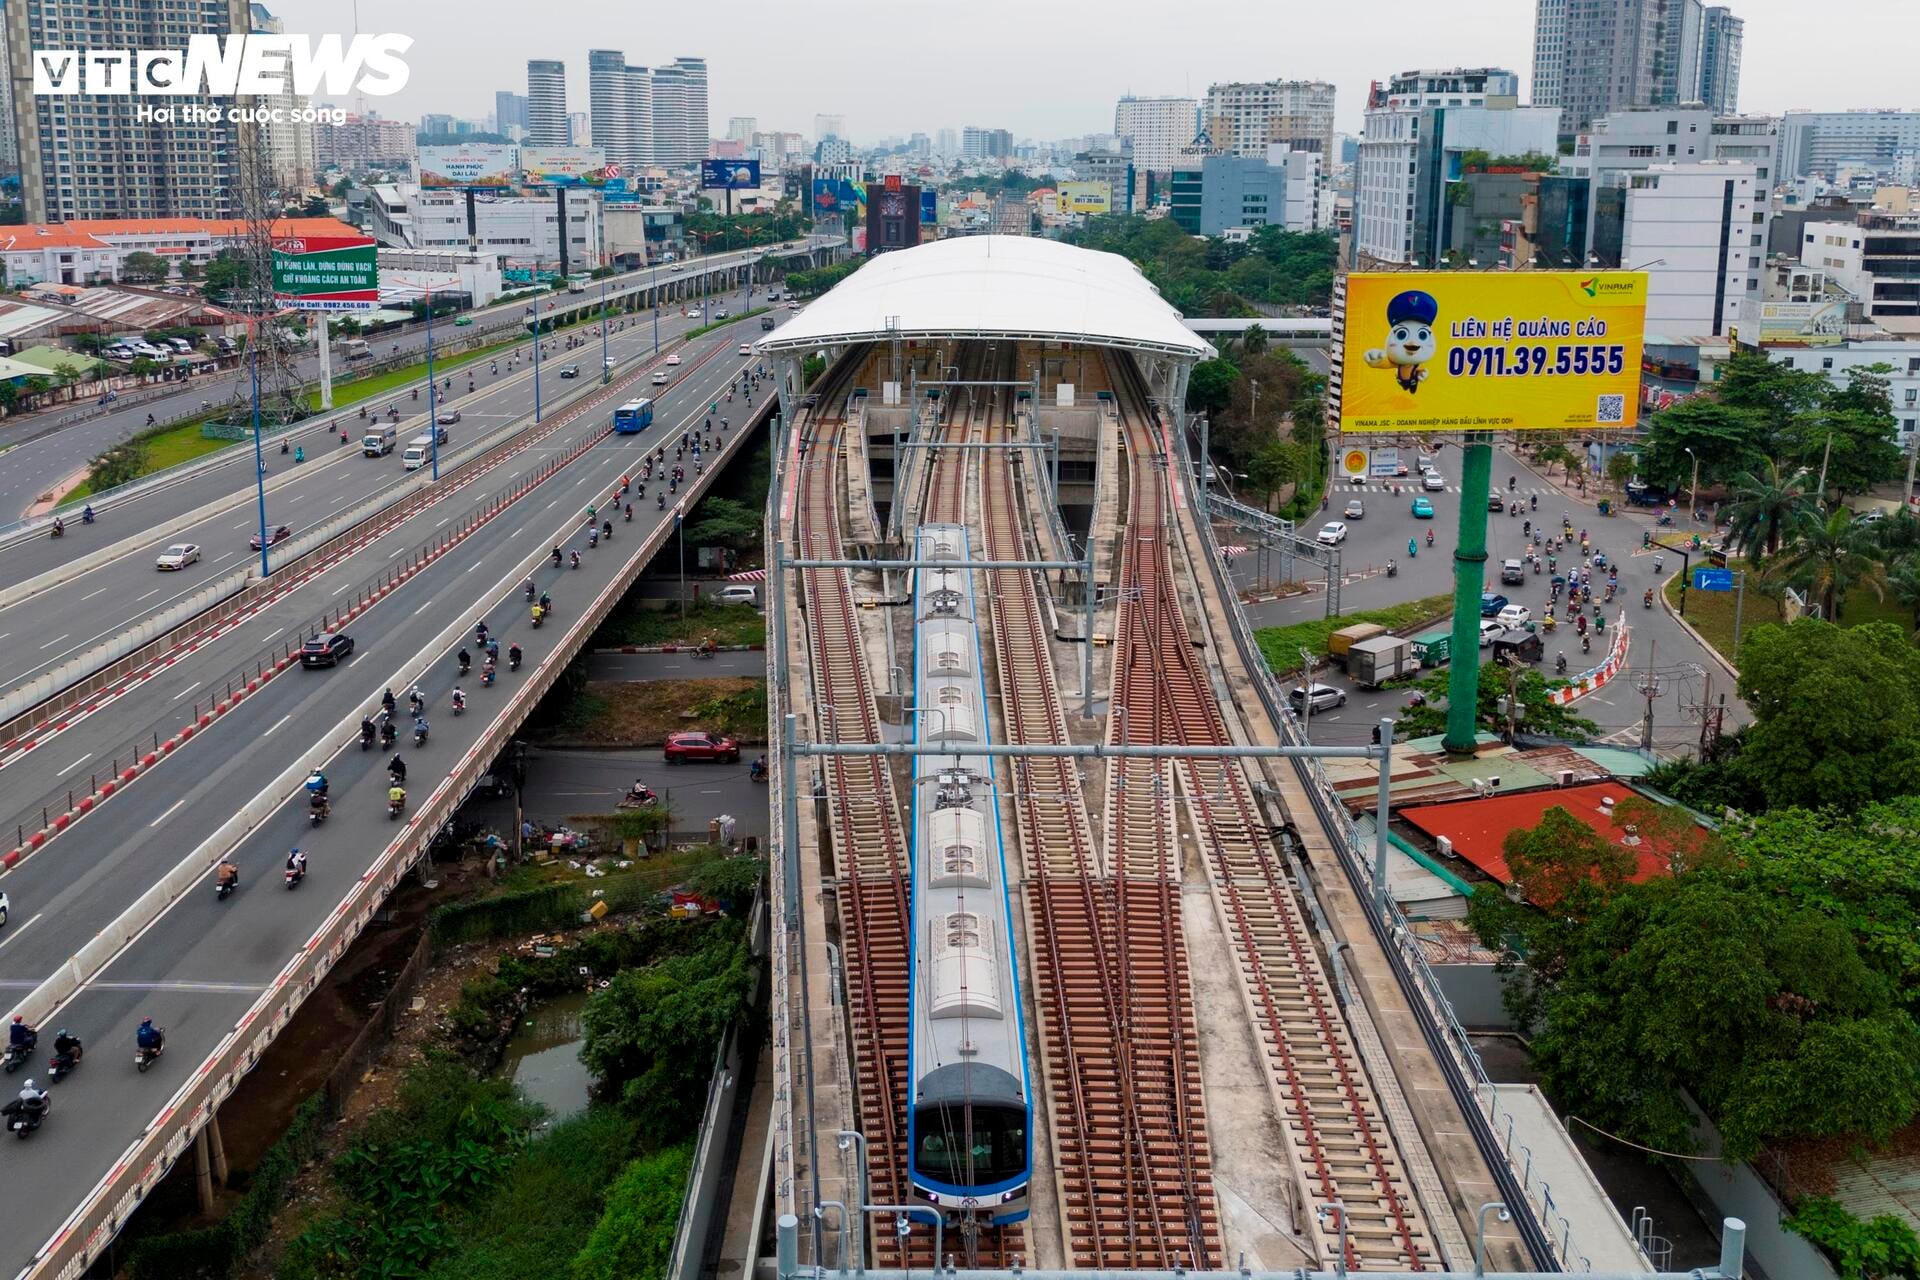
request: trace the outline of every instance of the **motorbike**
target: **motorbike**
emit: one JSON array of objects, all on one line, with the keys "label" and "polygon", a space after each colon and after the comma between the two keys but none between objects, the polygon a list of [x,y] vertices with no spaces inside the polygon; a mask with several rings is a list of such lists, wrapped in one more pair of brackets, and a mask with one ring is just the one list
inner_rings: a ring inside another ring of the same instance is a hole
[{"label": "motorbike", "polygon": [[749,773],[750,781],[757,782],[764,782],[767,777],[767,766],[761,760],[755,760],[750,766]]},{"label": "motorbike", "polygon": [[50,536],[57,539],[64,536],[65,528],[63,521],[56,520],[50,527]]},{"label": "motorbike", "polygon": [[8,1074],[29,1062],[37,1042],[37,1035],[31,1035],[23,1044],[9,1045],[0,1064]]},{"label": "motorbike", "polygon": [[1564,654],[1560,654],[1556,656],[1555,666],[1556,674],[1564,674],[1567,669],[1567,661]]},{"label": "motorbike", "polygon": [[22,1099],[17,1097],[0,1108],[0,1114],[6,1117],[8,1130],[23,1140],[39,1128],[44,1118],[50,1113],[52,1102],[50,1095],[43,1095],[37,1106],[31,1106]]},{"label": "motorbike", "polygon": [[516,647],[509,651],[509,671],[517,671],[521,665],[522,655],[520,650]]},{"label": "motorbike", "polygon": [[364,751],[371,749],[374,745],[376,731],[370,723],[362,727],[360,734],[360,749]]},{"label": "motorbike", "polygon": [[665,500],[666,495],[664,493],[657,495],[656,510],[664,510]]},{"label": "motorbike", "polygon": [[600,531],[596,528],[589,531],[588,539],[589,547],[592,548],[597,547],[600,537]]},{"label": "motorbike", "polygon": [[633,508],[631,502],[624,506],[623,518],[625,522],[631,522],[633,518]]},{"label": "motorbike", "polygon": [[395,797],[389,796],[387,810],[390,819],[396,819],[401,816],[405,803],[404,797]]},{"label": "motorbike", "polygon": [[465,699],[463,695],[452,700],[453,715],[458,716],[463,715],[465,704]]},{"label": "motorbike", "polygon": [[1674,524],[1673,517],[1669,514],[1664,512],[1655,519],[1658,526],[1669,527]]},{"label": "motorbike", "polygon": [[135,1061],[137,1070],[143,1073],[164,1053],[164,1043],[150,1047],[137,1047]]},{"label": "motorbike", "polygon": [[1398,571],[1396,562],[1390,560],[1387,565],[1386,570],[1386,576],[1390,578],[1396,577]]},{"label": "motorbike", "polygon": [[578,551],[575,550],[570,553],[570,567],[577,570],[582,562]]},{"label": "motorbike", "polygon": [[416,748],[424,746],[428,736],[428,730],[423,727],[416,726],[413,733],[413,740]]},{"label": "motorbike", "polygon": [[553,567],[557,568],[561,566],[562,562],[562,552],[557,547],[551,552],[551,558]]},{"label": "motorbike", "polygon": [[91,507],[89,506],[83,510],[82,517],[82,523],[88,525],[95,523],[95,515]]},{"label": "motorbike", "polygon": [[1643,595],[1643,607],[1650,610],[1653,604],[1653,592],[1649,588]]},{"label": "motorbike", "polygon": [[530,580],[524,584],[524,591],[525,599],[529,602],[533,601],[537,595],[537,591],[536,584]]},{"label": "motorbike", "polygon": [[49,1072],[52,1080],[57,1081],[69,1074],[76,1068],[83,1055],[83,1047],[77,1037],[72,1037],[74,1042],[66,1053],[56,1052],[49,1058]]},{"label": "motorbike", "polygon": [[216,901],[224,901],[236,890],[238,881],[237,876],[232,878],[216,880]]},{"label": "motorbike", "polygon": [[531,624],[534,629],[539,629],[544,621],[544,611],[537,606],[531,611]]},{"label": "motorbike", "polygon": [[290,890],[296,888],[304,878],[305,870],[301,867],[289,867],[284,870],[284,879],[285,887]]},{"label": "motorbike", "polygon": [[[496,676],[496,671],[493,665],[489,664],[483,672],[482,679],[482,683],[484,687],[492,687],[495,682]],[[424,740],[424,735],[420,735],[423,742]]]},{"label": "motorbike", "polygon": [[330,802],[325,796],[318,796],[310,803],[309,810],[310,826],[317,827],[323,823],[330,814]]},{"label": "motorbike", "polygon": [[380,731],[380,741],[383,748],[392,748],[397,738],[397,730],[390,721],[382,724]]}]

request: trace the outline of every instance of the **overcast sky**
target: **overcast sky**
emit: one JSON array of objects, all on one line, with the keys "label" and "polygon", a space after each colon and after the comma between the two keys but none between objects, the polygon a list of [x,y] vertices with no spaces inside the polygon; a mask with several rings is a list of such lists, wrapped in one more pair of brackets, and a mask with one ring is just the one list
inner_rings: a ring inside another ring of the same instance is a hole
[{"label": "overcast sky", "polygon": [[[620,48],[634,64],[654,65],[681,55],[705,56],[710,68],[710,129],[723,137],[729,116],[755,116],[760,128],[812,133],[814,113],[841,113],[855,141],[978,124],[1041,140],[1112,130],[1114,101],[1120,94],[1201,96],[1213,80],[1330,79],[1338,89],[1338,128],[1358,133],[1368,82],[1414,67],[1496,65],[1514,69],[1530,85],[1534,0],[1233,0],[1205,5],[1178,0],[976,0],[959,6],[922,0],[723,0],[717,3],[635,4],[628,0],[359,0],[362,30],[412,34],[411,79],[403,93],[367,103],[384,115],[415,120],[425,111],[484,118],[497,88],[524,92],[526,59],[556,57],[567,63],[570,110],[587,111],[587,49]],[[1746,22],[1740,105],[1746,111],[1920,106],[1920,0],[1726,0]],[[355,0],[266,0],[291,32],[352,31]]]}]

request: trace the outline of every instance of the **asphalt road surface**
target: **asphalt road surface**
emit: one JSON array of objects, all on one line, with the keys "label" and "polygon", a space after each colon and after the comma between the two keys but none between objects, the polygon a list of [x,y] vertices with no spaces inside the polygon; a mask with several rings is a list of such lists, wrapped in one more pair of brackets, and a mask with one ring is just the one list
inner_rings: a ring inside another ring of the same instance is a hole
[{"label": "asphalt road surface", "polygon": [[[145,401],[22,443],[11,449],[5,447],[40,430],[48,417],[56,418],[76,411],[73,405],[12,419],[0,425],[0,449],[6,449],[4,466],[0,466],[0,523],[17,518],[52,484],[84,467],[89,459],[145,427],[148,414],[161,421],[191,413],[204,399],[220,403],[231,397],[236,381],[247,376],[244,365],[236,371],[192,379],[173,395]],[[448,333],[462,336],[491,329],[517,329],[526,301],[516,301],[473,312],[473,328],[436,325],[444,342]],[[679,275],[669,275],[670,268],[656,268],[607,279],[609,287],[657,272],[661,281],[686,278],[700,270],[728,266],[767,253],[763,248],[692,260]],[[425,327],[377,339],[378,349],[385,356],[397,342],[402,352],[425,352]],[[304,378],[318,380],[318,355],[305,355],[296,364]],[[336,382],[352,373],[336,359],[334,370]],[[561,294],[555,300],[571,303],[583,296]],[[588,293],[597,292],[603,282],[594,280]]]},{"label": "asphalt road surface", "polygon": [[[0,547],[0,581],[22,582],[106,546],[129,544],[125,554],[79,579],[0,609],[0,641],[11,655],[6,688],[18,687],[246,565],[258,570],[259,554],[248,546],[260,523],[255,501],[232,505],[235,495],[253,492],[253,451],[241,448],[231,462],[112,508],[91,527],[72,521],[64,538],[34,537]],[[288,525],[296,537],[385,489],[395,489],[419,478],[401,465],[406,442],[427,429],[427,398],[395,395],[403,414],[392,454],[364,457],[358,443],[366,425],[354,414],[340,415],[349,443],[324,426],[301,433],[308,461],[296,466],[289,455],[268,454],[267,524]],[[524,346],[518,359],[506,354],[471,370],[477,390],[466,394],[468,371],[455,376],[456,395],[440,407],[462,413],[442,448],[441,471],[524,429],[535,405],[530,353]],[[602,347],[597,337],[570,352],[561,337],[548,339],[551,354],[542,358],[541,399],[549,415],[562,392],[597,383]],[[620,373],[655,360],[651,319],[609,334],[608,347]],[[731,350],[761,335],[757,320],[702,338],[694,348],[661,358],[685,362],[667,369],[676,379],[704,352],[722,344]],[[154,560],[168,545],[185,542],[201,547],[201,561],[181,571],[159,572]],[[164,537],[141,538],[137,532],[207,508],[218,513]],[[661,345],[705,322],[676,315],[661,322]],[[724,402],[725,386],[717,386],[709,397],[722,399],[722,415],[739,422],[745,418],[745,401]],[[496,491],[506,482],[498,468],[472,486],[473,495]],[[537,450],[513,474],[545,461],[548,455]],[[559,372],[571,363],[580,367],[580,379],[560,379]],[[641,383],[632,394],[656,396],[662,389]]]},{"label": "asphalt road surface", "polygon": [[[422,805],[497,712],[501,693],[468,679],[469,711],[455,718],[447,696],[458,678],[452,656],[483,611],[502,642],[520,642],[531,665],[549,658],[560,628],[531,629],[518,588],[523,557],[550,545],[579,546],[584,505],[601,499],[649,445],[663,443],[700,418],[711,395],[750,361],[727,352],[664,393],[656,425],[640,438],[612,436],[486,525],[353,623],[357,654],[334,671],[289,670],[199,734],[158,767],[0,878],[12,902],[12,923],[0,932],[0,982],[18,995],[34,986],[216,827],[293,765],[323,764],[332,782],[333,814],[318,830],[308,827],[303,797],[292,797],[232,850],[243,880],[232,899],[216,902],[211,882],[177,901],[44,1025],[69,1028],[90,1046],[80,1070],[54,1088],[55,1108],[42,1131],[10,1152],[12,1192],[0,1208],[0,1234],[22,1266],[174,1094],[404,827],[384,812],[386,751],[359,751],[350,727],[371,710],[415,654],[441,653],[419,684],[429,698],[430,741],[418,751],[403,736],[412,814]],[[385,545],[414,546],[437,517],[430,512],[282,601],[287,616],[244,628],[183,661],[109,716],[83,720],[0,772],[10,794],[34,794],[49,774],[84,773],[88,755],[146,720],[164,717],[213,673],[228,669],[291,622],[386,563]],[[657,523],[672,519],[648,501],[576,570],[539,567],[536,581],[553,594],[558,624],[570,625],[570,605],[606,583]],[[132,1070],[132,1030],[144,1015],[169,1029],[167,1054],[144,1076]],[[288,892],[279,878],[286,851],[297,844],[310,852],[309,883]],[[550,455],[590,428],[585,422],[541,447]]]},{"label": "asphalt road surface", "polygon": [[[1670,754],[1698,744],[1702,703],[1727,694],[1725,728],[1730,731],[1751,719],[1726,672],[1660,604],[1658,585],[1680,569],[1680,557],[1641,550],[1642,534],[1655,528],[1652,514],[1633,509],[1602,518],[1591,499],[1570,495],[1503,449],[1496,451],[1492,476],[1505,494],[1509,475],[1517,481],[1514,492],[1524,505],[1537,496],[1539,507],[1519,516],[1489,514],[1488,587],[1543,616],[1549,574],[1529,574],[1525,587],[1503,587],[1497,582],[1500,560],[1522,557],[1527,539],[1521,527],[1543,521],[1556,530],[1564,513],[1610,557],[1620,560],[1620,591],[1607,615],[1610,629],[1622,611],[1630,629],[1627,670],[1605,687],[1574,704],[1575,711],[1600,725],[1600,742],[1638,747],[1648,701],[1638,688],[1650,669],[1656,677],[1653,741],[1656,750]],[[1298,527],[1302,537],[1313,537],[1324,519],[1342,519],[1346,502],[1356,497],[1364,504],[1364,516],[1346,520],[1349,532],[1342,549],[1341,612],[1350,613],[1448,592],[1453,588],[1453,551],[1462,501],[1484,508],[1489,495],[1465,495],[1459,490],[1459,451],[1448,447],[1437,456],[1447,487],[1435,493],[1399,480],[1397,496],[1376,480],[1359,487],[1336,482],[1327,513]],[[1396,714],[1408,698],[1404,691],[1356,691],[1336,671],[1318,673],[1315,679],[1349,690],[1347,707],[1313,716],[1315,740],[1334,745],[1365,743],[1382,714]],[[1305,595],[1246,606],[1254,626],[1268,626],[1322,617],[1326,594],[1318,585]],[[1250,550],[1234,557],[1232,575],[1243,591],[1260,593],[1279,581],[1279,555]],[[1555,654],[1565,652],[1570,675],[1600,661],[1600,644],[1583,656],[1577,636],[1565,626],[1545,639],[1543,673],[1552,677]],[[1410,515],[1414,496],[1427,497],[1436,511],[1432,520]],[[1223,546],[1252,541],[1227,525],[1215,530]],[[1318,582],[1318,566],[1296,564],[1295,577]],[[1653,609],[1642,608],[1643,592],[1651,586],[1657,592]],[[1398,560],[1398,576],[1384,575],[1388,559]],[[1408,539],[1417,541],[1417,555],[1408,557]],[[1424,541],[1429,528],[1436,534],[1432,549]]]}]

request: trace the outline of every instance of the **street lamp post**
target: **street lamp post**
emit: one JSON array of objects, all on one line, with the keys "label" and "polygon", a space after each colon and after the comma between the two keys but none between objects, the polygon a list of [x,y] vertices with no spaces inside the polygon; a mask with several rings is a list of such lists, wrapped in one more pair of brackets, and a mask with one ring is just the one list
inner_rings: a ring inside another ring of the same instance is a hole
[{"label": "street lamp post", "polygon": [[684,499],[675,508],[674,519],[679,561],[679,595],[680,617],[684,623],[687,612],[687,599],[684,542]]},{"label": "street lamp post", "polygon": [[428,426],[431,456],[431,475],[436,482],[439,478],[438,461],[438,434],[437,391],[434,370],[433,324],[434,312],[430,287],[425,294],[427,309],[426,344],[426,368],[429,396],[429,419]]},{"label": "street lamp post", "polygon": [[533,317],[532,329],[535,406],[535,422],[539,423],[542,413],[540,367],[541,336],[540,328],[539,303],[537,299],[531,308]]},{"label": "street lamp post", "polygon": [[1691,507],[1697,522],[1699,510],[1697,490],[1699,463],[1697,455],[1693,449],[1685,447],[1684,451],[1692,458],[1692,473],[1689,491]]},{"label": "street lamp post", "polygon": [[256,467],[257,508],[261,561],[261,575],[264,580],[269,574],[269,544],[264,487],[266,468],[263,456],[261,414],[258,367],[258,351],[260,328],[260,315],[256,312],[252,324],[252,333],[248,344],[251,388],[251,424],[255,447]]},{"label": "street lamp post", "polygon": [[656,357],[659,352],[659,329],[660,301],[657,290],[658,284],[657,260],[653,265],[652,280],[650,287],[650,299],[652,303],[653,321],[653,353]]},{"label": "street lamp post", "polygon": [[600,326],[603,342],[602,380],[603,385],[609,382],[611,373],[609,356],[608,333],[610,322],[606,304],[606,284],[603,278],[601,290],[600,317]]}]

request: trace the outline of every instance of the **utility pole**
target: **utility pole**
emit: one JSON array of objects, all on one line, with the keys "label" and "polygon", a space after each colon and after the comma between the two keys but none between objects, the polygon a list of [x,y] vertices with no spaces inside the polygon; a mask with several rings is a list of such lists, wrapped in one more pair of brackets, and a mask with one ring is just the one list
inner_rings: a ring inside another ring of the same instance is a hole
[{"label": "utility pole", "polygon": [[1823,453],[1823,458],[1817,494],[1817,500],[1824,505],[1825,499],[1826,484],[1834,432],[1830,428]]},{"label": "utility pole", "polygon": [[1655,702],[1662,690],[1660,680],[1654,664],[1657,642],[1650,640],[1647,666],[1638,684],[1638,688],[1645,699],[1645,708],[1640,746],[1643,753],[1651,758],[1653,745],[1653,727]]}]

